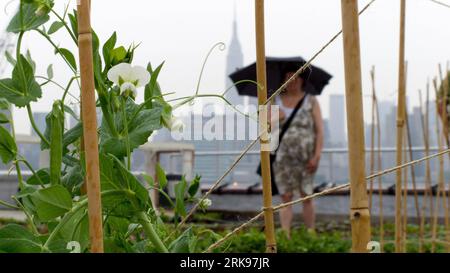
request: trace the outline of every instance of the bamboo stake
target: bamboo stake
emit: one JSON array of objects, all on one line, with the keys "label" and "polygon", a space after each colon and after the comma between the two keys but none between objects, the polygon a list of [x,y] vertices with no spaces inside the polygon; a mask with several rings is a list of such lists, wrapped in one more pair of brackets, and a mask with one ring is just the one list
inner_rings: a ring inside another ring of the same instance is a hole
[{"label": "bamboo stake", "polygon": [[264,0],[255,0],[255,21],[256,43],[257,67],[257,82],[261,88],[258,93],[259,113],[259,124],[263,134],[260,140],[260,145],[261,169],[263,184],[263,193],[265,229],[266,243],[266,252],[271,253],[276,253],[276,244],[274,226],[274,218],[272,204],[271,174],[270,169],[270,153],[269,149],[263,149],[263,147],[268,146],[268,116],[267,107],[264,105],[267,99],[266,59],[265,54],[265,40],[264,17]]},{"label": "bamboo stake", "polygon": [[[397,121],[397,165],[402,164],[403,160],[402,156],[403,140],[403,135],[405,123],[405,115],[406,111],[405,106],[405,83],[406,85],[405,78],[405,11],[406,7],[405,0],[401,0],[400,25],[400,34],[399,57],[399,69],[398,92]],[[402,182],[402,171],[398,169],[397,174],[395,196],[396,203],[395,226],[395,252],[401,252],[402,244],[402,227],[401,214],[402,198],[401,194]]]},{"label": "bamboo stake", "polygon": [[[380,236],[380,240],[379,238],[381,252],[383,252],[384,246],[384,227],[383,204],[383,192],[382,177],[378,175],[377,180],[378,178],[379,200],[379,214]],[[378,158],[378,164],[377,162],[378,171],[382,171],[382,164],[381,141],[381,126],[380,122],[379,111],[378,102],[376,94],[374,94],[375,96],[376,117],[377,121],[377,138],[378,154],[377,152]]]},{"label": "bamboo stake", "polygon": [[[408,211],[407,210],[407,201],[408,195],[407,197],[408,181],[408,168],[404,168],[406,169],[403,169],[403,177],[404,175],[403,182],[403,188],[402,195],[403,193],[402,202],[402,210],[403,208],[402,217],[402,226],[403,230],[402,237],[402,252],[406,252],[407,226]],[[408,141],[406,134],[404,134],[404,140],[405,146],[404,144],[405,147]],[[404,152],[403,157],[405,160],[407,157],[407,153],[406,149],[403,149]]]},{"label": "bamboo stake", "polygon": [[367,185],[365,181],[365,155],[364,132],[363,110],[362,95],[361,70],[359,31],[358,4],[356,0],[341,0],[344,53],[346,96],[347,118],[350,180],[350,197],[351,201],[350,210],[350,215],[352,230],[352,252],[367,252],[367,245],[371,238],[370,223],[370,213],[368,207]]},{"label": "bamboo stake", "polygon": [[[425,225],[426,208],[426,204],[428,197],[430,180],[429,173],[429,163],[427,160],[427,165],[428,167],[426,173],[425,187],[424,194],[422,200],[422,210],[421,214],[422,216],[420,220],[419,229],[419,253],[423,253],[424,237],[425,229],[424,231]],[[426,133],[424,113],[423,110],[423,105],[422,92],[419,88],[419,98],[420,116],[421,124],[423,135],[424,144],[426,153],[428,153],[428,148],[427,150],[428,144],[427,133]]]},{"label": "bamboo stake", "polygon": [[[411,166],[410,171],[411,171],[411,175],[413,190],[415,207],[416,211],[417,223],[419,226],[421,214],[420,213],[420,208],[418,198],[416,179],[415,170],[415,166]],[[412,139],[410,130],[408,110],[405,100],[405,118],[406,124],[405,122],[406,128],[406,143],[408,144],[409,152],[409,158],[411,162],[413,159],[412,143]],[[406,94],[407,87],[408,63],[406,60],[405,65],[405,92]],[[406,160],[407,156],[407,155],[403,156]],[[407,191],[407,186],[404,190]],[[409,184],[405,183],[406,186]],[[407,204],[406,200],[405,203]]]},{"label": "bamboo stake", "polygon": [[[427,84],[426,97],[426,110],[425,114],[426,130],[426,137],[427,141],[426,152],[428,155],[430,152],[430,145],[431,147],[430,138],[430,124],[429,126],[430,118],[430,110],[429,106],[430,102],[430,84],[428,80]],[[427,161],[426,164],[426,174],[427,178],[429,195],[430,199],[430,224],[431,222],[432,216],[434,209],[433,197],[432,186],[431,169],[431,165],[429,161]]]},{"label": "bamboo stake", "polygon": [[[370,72],[372,88],[372,108],[371,123],[372,121],[371,130],[371,145],[370,164],[370,174],[374,174],[375,164],[375,114],[375,106],[376,102],[375,91],[375,69],[373,65],[372,68]],[[369,196],[369,210],[372,214],[372,207],[373,189],[374,179],[370,179]]]},{"label": "bamboo stake", "polygon": [[83,135],[86,158],[86,178],[88,201],[89,229],[91,245],[91,252],[96,253],[103,253],[103,239],[102,216],[100,188],[99,158],[98,151],[97,125],[96,116],[95,92],[93,66],[92,43],[92,38],[90,20],[90,0],[79,0],[77,5],[78,15],[78,35],[79,51],[82,101]]},{"label": "bamboo stake", "polygon": [[[375,128],[377,133],[377,169],[379,172],[382,168],[381,145],[381,134],[379,113],[378,104],[375,85],[375,68],[376,67],[372,66],[371,74],[372,90],[372,128],[371,159],[371,174],[374,174],[375,157],[374,148],[374,142]],[[383,207],[383,195],[382,176],[377,177],[378,183],[379,207],[379,222],[380,230],[379,232],[380,236],[379,240],[380,246],[380,250],[383,251],[384,247],[384,230]],[[370,199],[369,204],[370,205],[369,210],[371,211],[372,202],[373,194],[373,177],[370,181],[371,185],[369,196]]]},{"label": "bamboo stake", "polygon": [[[416,213],[417,220],[417,224],[420,225],[420,222],[421,216],[417,190],[416,177],[415,167],[413,166],[410,168],[412,183]],[[410,162],[411,161],[415,159],[414,158],[412,148],[412,139],[409,120],[409,117],[406,113],[405,117],[406,123],[406,133],[409,153],[408,153]]]}]

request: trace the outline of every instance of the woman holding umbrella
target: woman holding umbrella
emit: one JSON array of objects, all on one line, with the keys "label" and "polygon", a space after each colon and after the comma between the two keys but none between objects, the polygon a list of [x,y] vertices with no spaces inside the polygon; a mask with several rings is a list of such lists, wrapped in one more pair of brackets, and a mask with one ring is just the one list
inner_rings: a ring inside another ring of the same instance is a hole
[{"label": "woman holding umbrella", "polygon": [[[313,194],[313,183],[314,175],[319,165],[323,143],[323,121],[320,106],[316,98],[312,95],[305,92],[304,87],[306,82],[304,75],[300,75],[288,84],[286,88],[276,99],[276,103],[280,109],[280,116],[281,122],[289,122],[290,123],[284,133],[281,141],[277,150],[273,166],[273,170],[277,187],[283,202],[288,202],[292,201],[294,191],[298,191],[302,197]],[[315,220],[315,214],[313,200],[311,199],[303,202],[303,216],[306,227],[311,230],[314,230]],[[280,217],[282,229],[286,231],[289,238],[293,216],[292,206],[280,210]],[[297,67],[287,66],[283,72],[286,81],[297,72]]]},{"label": "woman holding umbrella", "polygon": [[[302,197],[313,193],[313,179],[319,164],[323,143],[323,123],[320,106],[314,95],[320,95],[332,76],[322,69],[312,65],[307,69],[287,85],[284,91],[277,97],[275,102],[280,108],[280,117],[282,124],[279,136],[279,146],[271,155],[272,189],[272,194],[281,194],[283,202],[292,201],[294,191],[299,191]],[[298,69],[307,62],[301,57],[266,57],[267,83],[267,88],[270,95],[295,74]],[[258,90],[254,84],[245,80],[256,81],[256,62],[233,73],[230,77],[236,85],[237,90],[240,95],[257,96]],[[312,200],[308,200],[303,203],[304,222],[308,229],[314,230],[315,218],[314,205]],[[280,211],[281,225],[289,237],[293,216],[292,208],[288,207]],[[256,173],[261,174],[260,167]]]}]

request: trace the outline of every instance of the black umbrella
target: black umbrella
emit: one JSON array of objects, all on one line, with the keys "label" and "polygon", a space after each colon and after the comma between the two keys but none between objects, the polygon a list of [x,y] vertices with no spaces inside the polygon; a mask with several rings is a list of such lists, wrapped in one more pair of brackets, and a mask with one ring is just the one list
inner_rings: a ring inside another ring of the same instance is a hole
[{"label": "black umbrella", "polygon": [[[284,73],[288,67],[297,70],[307,62],[301,57],[266,57],[266,63],[268,95],[272,95],[284,82]],[[329,82],[332,76],[322,69],[312,65],[300,75],[305,81],[304,91],[310,94],[316,95],[320,95],[323,89]],[[256,82],[256,63],[253,64],[238,70],[230,75],[229,76],[235,84],[244,80],[251,80]],[[248,82],[244,82],[236,85],[237,90],[240,95],[244,95],[257,97],[257,89],[255,83]]]}]

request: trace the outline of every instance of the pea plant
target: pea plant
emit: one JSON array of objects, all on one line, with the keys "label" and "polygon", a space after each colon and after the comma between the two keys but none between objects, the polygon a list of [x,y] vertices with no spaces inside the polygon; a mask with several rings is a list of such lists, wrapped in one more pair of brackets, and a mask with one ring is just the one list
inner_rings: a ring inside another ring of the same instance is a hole
[{"label": "pea plant", "polygon": [[[53,0],[22,0],[16,13],[7,27],[7,31],[17,34],[17,45],[15,54],[7,54],[6,58],[13,67],[11,77],[0,79],[0,109],[11,111],[12,106],[26,109],[32,127],[39,137],[41,150],[48,150],[50,155],[49,166],[35,170],[27,160],[18,150],[13,120],[6,115],[0,114],[0,122],[11,126],[11,132],[0,125],[0,156],[3,163],[12,165],[17,174],[19,191],[13,198],[17,204],[10,204],[2,201],[0,205],[21,209],[25,213],[28,223],[27,228],[13,223],[0,228],[0,252],[68,252],[73,242],[77,242],[80,252],[89,252],[89,237],[86,193],[84,189],[85,166],[82,136],[82,121],[67,104],[67,97],[72,95],[70,91],[79,87],[79,73],[74,53],[54,41],[53,34],[64,30],[72,42],[77,46],[77,11],[68,12],[67,6],[62,15],[54,10]],[[143,174],[145,183],[132,173],[131,156],[136,149],[147,142],[152,133],[164,127],[174,130],[182,126],[173,114],[173,108],[165,99],[157,80],[163,64],[153,70],[150,62],[146,68],[132,65],[134,53],[137,47],[133,45],[127,47],[117,45],[117,35],[115,31],[103,45],[93,30],[93,59],[97,106],[103,115],[98,129],[105,252],[195,252],[200,251],[196,244],[198,236],[207,236],[212,240],[218,239],[216,233],[198,228],[188,228],[184,230],[173,230],[174,222],[186,214],[186,203],[196,201],[200,183],[200,176],[188,181],[183,177],[175,186],[176,200],[172,201],[163,190],[167,183],[164,170],[158,165],[156,169],[158,183],[154,182],[152,177]],[[56,56],[64,61],[72,76],[65,85],[54,81],[52,65],[48,66],[47,75],[37,75],[36,66],[29,51],[23,53],[22,38],[30,32],[38,33],[54,50]],[[40,131],[33,118],[31,104],[41,99],[43,90],[53,83],[63,91],[60,99],[54,101],[46,120],[45,132]],[[155,189],[169,199],[175,213],[175,217],[164,221],[152,204],[148,190]],[[143,87],[145,94],[144,102],[136,103],[136,91]],[[65,121],[71,115],[78,123],[70,129],[65,127]],[[22,168],[27,168],[33,174],[25,179],[22,173]],[[194,96],[181,99],[186,103],[191,101]],[[209,200],[205,200],[204,205],[210,205]]]}]

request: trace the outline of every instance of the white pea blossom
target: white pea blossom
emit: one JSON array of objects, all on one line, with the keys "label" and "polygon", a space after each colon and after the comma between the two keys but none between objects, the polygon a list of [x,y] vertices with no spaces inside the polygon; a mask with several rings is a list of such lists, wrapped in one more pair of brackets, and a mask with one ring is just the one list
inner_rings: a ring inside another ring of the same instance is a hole
[{"label": "white pea blossom", "polygon": [[148,71],[144,68],[140,66],[131,66],[131,64],[125,63],[120,63],[109,70],[107,75],[108,79],[120,87],[121,94],[126,94],[131,93],[135,99],[137,95],[137,88],[144,86],[149,83],[150,79],[150,75]]},{"label": "white pea blossom", "polygon": [[181,119],[174,116],[173,115],[171,119],[168,123],[168,128],[172,131],[176,131],[181,132],[184,128],[184,124],[182,120]]},{"label": "white pea blossom", "polygon": [[210,199],[206,198],[204,199],[200,202],[199,207],[200,209],[205,210],[212,205],[212,201]]}]

